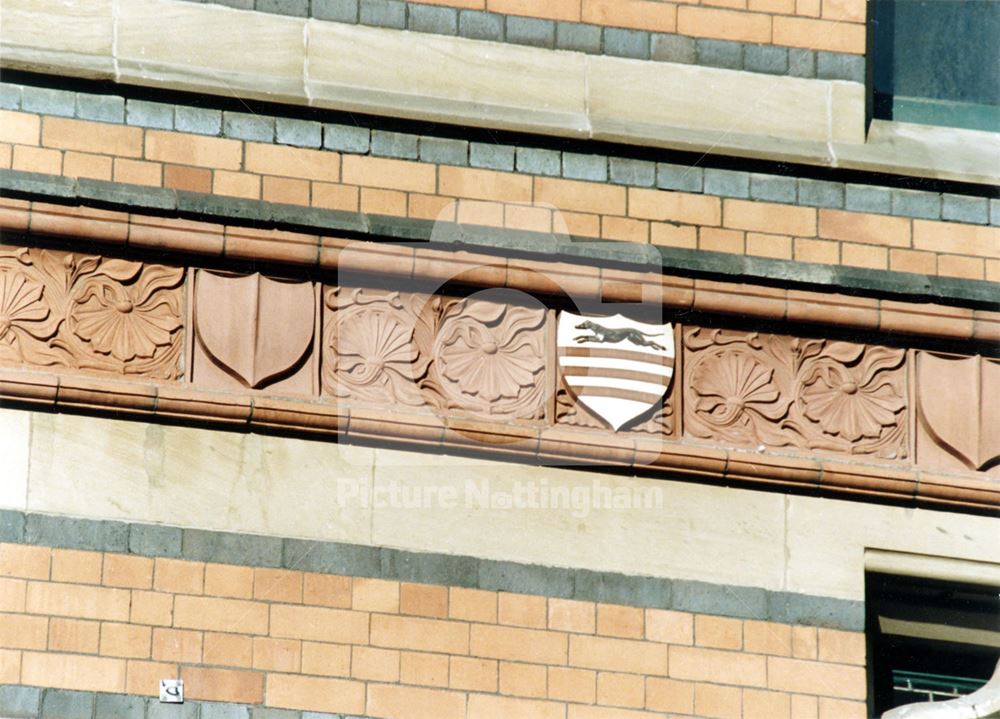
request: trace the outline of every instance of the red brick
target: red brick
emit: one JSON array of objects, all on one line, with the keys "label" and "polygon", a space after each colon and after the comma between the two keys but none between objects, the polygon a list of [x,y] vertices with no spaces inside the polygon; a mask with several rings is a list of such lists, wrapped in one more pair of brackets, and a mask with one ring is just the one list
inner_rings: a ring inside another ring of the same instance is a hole
[{"label": "red brick", "polygon": [[56,617],[49,619],[49,633],[48,650],[53,651],[58,651],[74,653],[88,653],[95,654],[99,651],[100,623],[95,621],[76,620]]},{"label": "red brick", "polygon": [[399,613],[436,618],[448,618],[448,588],[440,586],[408,583],[400,583]]},{"label": "red brick", "polygon": [[761,202],[756,202],[734,199],[724,199],[723,204],[723,223],[725,227],[754,231],[799,236],[814,236],[816,232],[816,210],[812,208]]},{"label": "red brick", "polygon": [[235,140],[156,130],[148,130],[146,134],[145,149],[145,159],[176,164],[228,170],[239,170],[242,162],[242,142]]},{"label": "red brick", "polygon": [[48,618],[18,614],[5,614],[0,616],[0,647],[16,649],[38,649],[43,650],[47,647]]},{"label": "red brick", "polygon": [[253,599],[254,569],[245,567],[217,564],[207,564],[205,571],[204,593],[208,595],[242,599]]},{"label": "red brick", "polygon": [[770,15],[690,6],[680,6],[677,12],[677,22],[678,32],[683,35],[756,43],[769,44],[771,40],[771,19]]},{"label": "red brick", "polygon": [[449,684],[450,688],[493,693],[497,691],[498,683],[498,661],[455,656],[450,658],[449,665]]},{"label": "red brick", "polygon": [[862,700],[867,696],[865,669],[859,666],[850,666],[776,657],[767,657],[767,687],[782,691],[840,698]]},{"label": "red brick", "polygon": [[203,583],[206,563],[172,559],[158,558],[155,562],[153,587],[158,591],[185,594],[201,594],[203,590]]},{"label": "red brick", "polygon": [[62,175],[69,177],[86,178],[108,181],[112,180],[112,172],[113,162],[111,157],[86,153],[68,151],[64,154]]},{"label": "red brick", "polygon": [[667,646],[643,641],[576,635],[571,635],[569,646],[569,663],[573,666],[603,670],[642,674],[667,675]]},{"label": "red brick", "polygon": [[400,681],[405,684],[433,687],[447,687],[449,683],[449,656],[442,654],[434,654],[423,652],[401,652],[400,659]]},{"label": "red brick", "polygon": [[592,602],[554,598],[549,598],[548,603],[548,628],[561,631],[593,634],[596,630],[596,605]]},{"label": "red brick", "polygon": [[0,576],[17,577],[28,579],[49,579],[51,549],[45,547],[40,547],[2,543],[0,547]]},{"label": "red brick", "polygon": [[126,660],[92,656],[51,653],[26,652],[22,656],[21,680],[24,684],[38,686],[86,691],[121,693],[125,691]]},{"label": "red brick", "polygon": [[297,640],[285,639],[278,639],[267,637],[253,637],[253,668],[274,671],[296,673],[300,671],[301,665],[301,642]]},{"label": "red brick", "polygon": [[262,175],[269,175],[289,177],[336,183],[340,181],[340,154],[333,152],[248,142],[245,149],[245,170]]},{"label": "red brick", "polygon": [[235,667],[250,668],[252,664],[252,637],[246,635],[206,632],[203,637],[203,663],[208,664],[221,664]]},{"label": "red brick", "polygon": [[661,32],[674,32],[676,28],[676,18],[677,12],[675,4],[646,0],[583,0],[582,9],[583,22],[605,26],[622,27]]},{"label": "red brick", "polygon": [[183,666],[181,670],[181,677],[184,681],[185,698],[251,704],[260,704],[263,699],[263,674],[259,672],[244,671],[214,668]]},{"label": "red brick", "polygon": [[438,190],[441,195],[471,199],[487,200],[497,202],[528,203],[532,202],[532,180],[531,176],[487,170],[441,166],[439,170],[439,186]]},{"label": "red brick", "polygon": [[148,589],[152,587],[153,570],[154,564],[152,559],[142,557],[113,554],[107,554],[104,559],[103,572],[103,584],[114,587],[141,589]]},{"label": "red brick", "polygon": [[66,149],[112,156],[137,158],[141,156],[143,143],[143,130],[139,128],[49,116],[44,118],[42,130],[42,145],[51,148]]},{"label": "red brick", "polygon": [[597,604],[597,634],[616,637],[642,639],[644,635],[644,619],[643,610],[639,608],[605,604]]},{"label": "red brick", "polygon": [[449,591],[449,614],[450,618],[478,622],[493,623],[497,622],[498,593],[484,590],[451,587]]},{"label": "red brick", "polygon": [[143,591],[133,591],[131,595],[131,604],[130,621],[134,623],[160,625],[171,625],[173,620],[173,607],[174,599],[173,595],[155,592]]},{"label": "red brick", "polygon": [[371,645],[425,651],[434,651],[452,654],[467,654],[469,650],[469,625],[459,622],[387,615],[373,615],[371,621]]},{"label": "red brick", "polygon": [[100,653],[103,655],[130,658],[145,659],[150,657],[151,637],[151,628],[147,626],[106,622],[101,625]]},{"label": "red brick", "polygon": [[55,175],[62,175],[62,151],[28,146],[16,145],[13,149],[12,161],[11,165],[12,169]]},{"label": "red brick", "polygon": [[501,661],[499,665],[499,690],[501,694],[516,696],[539,698],[546,698],[547,670],[543,665],[506,662]]},{"label": "red brick", "polygon": [[352,648],[351,667],[351,674],[353,678],[368,680],[390,682],[398,682],[400,675],[400,651],[356,646]]},{"label": "red brick", "polygon": [[738,650],[742,648],[742,635],[743,629],[741,620],[730,618],[707,615],[696,615],[695,620],[695,645],[700,646]]},{"label": "red brick", "polygon": [[318,643],[314,642],[304,641],[302,645],[302,673],[309,674],[348,677],[350,676],[351,655],[351,647],[347,645]]},{"label": "red brick", "polygon": [[265,634],[268,630],[268,604],[239,600],[179,595],[175,598],[174,609],[174,625],[180,628],[200,629],[209,631],[257,634]]},{"label": "red brick", "polygon": [[468,707],[468,716],[481,719],[563,719],[565,709],[563,703],[480,694],[470,694]]},{"label": "red brick", "polygon": [[657,609],[647,609],[645,617],[645,635],[648,640],[667,643],[689,645],[693,644],[693,615],[689,613]]},{"label": "red brick", "polygon": [[212,193],[212,171],[206,168],[190,167],[168,164],[163,167],[163,186],[168,188],[201,193]]},{"label": "red brick", "polygon": [[695,684],[695,712],[698,716],[719,719],[740,719],[742,714],[741,697],[741,690],[736,687],[719,686],[711,684]]},{"label": "red brick", "polygon": [[0,110],[0,140],[7,143],[23,145],[39,145],[41,120],[38,115],[4,110]]},{"label": "red brick", "polygon": [[31,613],[128,622],[129,614],[130,594],[128,590],[106,588],[81,585],[30,582],[27,589],[27,610]]},{"label": "red brick", "polygon": [[[683,714],[694,714],[694,685],[693,683],[655,677],[648,677],[646,681],[646,708],[653,710]],[[749,715],[746,719],[754,719]]]},{"label": "red brick", "polygon": [[[543,4],[533,0],[486,0],[486,7],[489,11],[507,15],[518,15],[568,21],[580,21],[580,0],[547,0]],[[451,1],[447,3],[453,6],[460,5],[465,7],[467,3],[462,0],[455,2]]]},{"label": "red brick", "polygon": [[773,43],[777,45],[845,53],[864,54],[866,37],[864,24],[852,24],[793,17],[775,16],[773,24]]},{"label": "red brick", "polygon": [[343,182],[349,184],[431,194],[436,193],[436,166],[422,163],[391,159],[347,155],[343,156]]},{"label": "red brick", "polygon": [[305,573],[304,578],[304,594],[303,601],[307,604],[349,609],[351,605],[352,595],[352,578],[332,575]]},{"label": "red brick", "polygon": [[368,613],[316,607],[281,605],[271,606],[271,635],[276,637],[360,644],[368,644],[368,635],[369,617]]},{"label": "red brick", "polygon": [[565,664],[567,655],[567,635],[556,632],[487,625],[472,625],[470,653],[475,656],[545,664]]},{"label": "red brick", "polygon": [[254,599],[267,600],[279,602],[298,603],[302,602],[303,586],[303,576],[301,572],[279,569],[256,568],[254,572]]},{"label": "red brick", "polygon": [[[363,713],[391,719],[466,719],[466,698],[464,693],[451,691],[372,683],[368,685],[367,704],[363,710],[355,710],[355,713]],[[470,706],[469,718],[474,716],[478,719],[487,719],[482,715],[473,713]]]},{"label": "red brick", "polygon": [[618,186],[552,178],[534,177],[534,195],[536,203],[542,202],[547,203],[561,210],[576,210],[582,212],[621,216],[626,215],[626,188]]},{"label": "red brick", "polygon": [[735,652],[671,645],[670,650],[670,677],[675,678],[747,686],[766,686],[767,676],[766,657]]},{"label": "red brick", "polygon": [[545,629],[547,624],[547,601],[545,597],[501,592],[498,596],[499,605],[498,610],[498,620],[500,624],[540,629]]},{"label": "red brick", "polygon": [[599,672],[597,680],[597,703],[602,705],[631,708],[641,708],[645,706],[645,678],[639,675],[604,672]]},{"label": "red brick", "polygon": [[196,664],[202,661],[203,636],[201,632],[163,628],[154,628],[152,636],[152,659],[159,661],[167,661]]},{"label": "red brick", "polygon": [[586,703],[590,704],[596,702],[596,681],[597,673],[591,670],[560,667],[548,667],[548,698],[557,700]]},{"label": "red brick", "polygon": [[356,610],[389,613],[395,613],[399,611],[399,595],[400,591],[399,582],[387,580],[358,577],[353,582],[352,608]]}]

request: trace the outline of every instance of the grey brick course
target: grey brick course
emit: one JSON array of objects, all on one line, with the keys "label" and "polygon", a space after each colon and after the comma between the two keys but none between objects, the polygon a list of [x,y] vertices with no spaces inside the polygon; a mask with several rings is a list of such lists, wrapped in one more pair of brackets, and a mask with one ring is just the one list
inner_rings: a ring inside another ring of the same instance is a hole
[{"label": "grey brick course", "polygon": [[603,155],[593,155],[566,152],[562,153],[563,166],[563,176],[567,178],[600,182],[606,182],[608,177],[608,158]]},{"label": "grey brick course", "polygon": [[146,556],[159,556],[173,558],[181,557],[182,547],[182,530],[178,528],[144,524],[132,524],[129,528],[129,552]]},{"label": "grey brick course", "polygon": [[24,86],[22,90],[21,107],[24,111],[48,115],[53,115],[67,117],[74,117],[76,109],[76,99],[74,93],[62,90],[38,87]]},{"label": "grey brick course", "polygon": [[[254,0],[214,0],[219,4],[232,8],[242,10],[254,10]],[[199,2],[202,0],[193,0]]]},{"label": "grey brick course", "polygon": [[748,71],[780,75],[787,74],[789,67],[789,54],[787,48],[776,46],[752,44],[747,44],[744,48],[743,66]]},{"label": "grey brick course", "polygon": [[397,0],[360,0],[359,15],[360,24],[398,29],[405,29],[406,23],[406,4]]},{"label": "grey brick course", "polygon": [[987,198],[974,197],[950,194],[943,194],[942,199],[942,219],[975,224],[989,224],[989,204]]},{"label": "grey brick course", "polygon": [[704,171],[701,167],[668,163],[657,163],[656,186],[662,189],[678,190],[690,192],[702,192]]},{"label": "grey brick course", "polygon": [[694,39],[686,36],[662,33],[653,33],[651,44],[651,56],[652,60],[688,64],[694,64],[697,60],[697,46]]},{"label": "grey brick course", "polygon": [[842,183],[800,178],[798,182],[798,199],[800,204],[811,206],[827,208],[844,208],[844,187]]},{"label": "grey brick course", "polygon": [[651,187],[656,184],[656,162],[626,158],[611,157],[609,161],[609,175],[611,183]]},{"label": "grey brick course", "polygon": [[162,704],[157,701],[150,701],[148,704],[147,715],[146,719],[197,719],[200,707],[200,702],[185,701],[183,704]]},{"label": "grey brick course", "polygon": [[266,536],[217,532],[193,529],[185,529],[183,533],[182,546],[182,558],[200,561],[272,567],[280,567],[282,560],[282,543],[280,539]]},{"label": "grey brick course", "polygon": [[223,134],[227,137],[252,141],[269,142],[274,142],[274,134],[275,118],[253,113],[224,111],[223,116]]},{"label": "grey brick course", "polygon": [[788,51],[788,74],[795,77],[812,78],[816,77],[816,55],[815,51],[796,48],[790,48]]},{"label": "grey brick course", "polygon": [[322,144],[322,126],[319,122],[290,118],[282,118],[278,117],[275,122],[276,141],[281,144],[310,148],[319,148]]},{"label": "grey brick course", "polygon": [[97,694],[96,699],[96,719],[105,717],[117,719],[145,719],[146,701],[143,697],[109,694]]},{"label": "grey brick course", "polygon": [[41,691],[37,688],[25,686],[0,686],[0,716],[9,717],[38,717],[41,699]]},{"label": "grey brick course", "polygon": [[849,210],[888,214],[891,210],[892,202],[891,193],[889,189],[848,183],[845,187],[845,208]]},{"label": "grey brick course", "polygon": [[250,719],[250,711],[249,706],[229,703],[203,702],[201,706],[200,719]]},{"label": "grey brick course", "polygon": [[925,219],[941,219],[941,196],[914,190],[892,189],[892,214]]},{"label": "grey brick course", "polygon": [[357,23],[359,11],[358,6],[358,0],[312,0],[312,4],[311,8],[312,16],[318,19],[346,23]]},{"label": "grey brick course", "polygon": [[741,69],[743,65],[743,47],[741,43],[721,40],[704,39],[700,38],[696,40],[697,56],[697,63],[701,65],[731,69]]},{"label": "grey brick course", "polygon": [[175,113],[175,129],[180,131],[213,136],[220,134],[222,127],[222,112],[214,109],[178,106]]},{"label": "grey brick course", "polygon": [[707,194],[738,198],[745,198],[749,197],[750,178],[749,173],[745,172],[722,169],[707,168],[704,172],[704,192]]},{"label": "grey brick course", "polygon": [[21,105],[22,86],[10,83],[0,83],[0,109],[15,110],[20,109]]},{"label": "grey brick course", "polygon": [[40,715],[42,719],[92,719],[95,705],[95,694],[88,692],[48,689],[44,693],[42,700],[42,710]]},{"label": "grey brick course", "polygon": [[300,719],[301,715],[300,712],[289,710],[258,707],[253,707],[251,713],[251,719]]},{"label": "grey brick course", "polygon": [[571,22],[565,22],[559,21],[556,27],[556,47],[560,49],[576,51],[592,54],[600,54],[602,35],[600,26]]},{"label": "grey brick course", "polygon": [[796,178],[756,173],[750,173],[750,195],[751,199],[788,203],[795,203],[797,187]]},{"label": "grey brick course", "polygon": [[20,542],[24,540],[25,518],[23,513],[11,510],[0,510],[0,542]]},{"label": "grey brick course", "polygon": [[363,154],[369,152],[370,146],[371,132],[369,128],[353,125],[335,124],[329,123],[324,125],[323,134],[323,146],[328,149],[344,152]]},{"label": "grey brick course", "polygon": [[650,34],[645,31],[609,27],[604,29],[604,47],[606,54],[622,57],[645,60],[650,58]]},{"label": "grey brick course", "polygon": [[1000,226],[1000,199],[990,199],[989,203],[990,207],[990,224],[996,226]]},{"label": "grey brick course", "polygon": [[518,147],[516,153],[517,171],[538,175],[559,176],[561,171],[560,154],[558,151],[538,148]]},{"label": "grey brick course", "polygon": [[459,17],[459,34],[465,38],[501,42],[504,37],[504,16],[494,13],[475,10],[461,10]]},{"label": "grey brick course", "polygon": [[470,166],[482,168],[511,171],[514,169],[515,159],[515,150],[513,146],[490,143],[470,142]]},{"label": "grey brick course", "polygon": [[375,547],[303,540],[288,540],[283,542],[283,560],[282,564],[284,568],[368,577],[381,577],[381,558],[379,548]]},{"label": "grey brick course", "polygon": [[301,17],[309,17],[309,0],[256,0],[255,7],[256,11]]},{"label": "grey brick course", "polygon": [[573,598],[576,573],[569,569],[519,564],[511,562],[488,560],[481,560],[479,567],[479,588],[492,591],[512,591],[564,598]]},{"label": "grey brick course", "polygon": [[416,159],[418,155],[418,137],[412,134],[378,130],[373,130],[371,134],[371,151],[373,155],[406,159]]},{"label": "grey brick course", "polygon": [[126,105],[126,123],[130,125],[160,129],[174,129],[174,106],[169,104],[141,100],[129,99]]},{"label": "grey brick course", "polygon": [[25,541],[35,544],[96,551],[125,552],[128,548],[128,525],[122,522],[89,520],[82,521],[66,517],[32,514],[27,517],[25,528]]},{"label": "grey brick course", "polygon": [[544,48],[553,48],[555,44],[555,22],[551,20],[516,16],[506,16],[506,42]]},{"label": "grey brick course", "polygon": [[409,17],[408,28],[414,31],[428,33],[448,35],[456,35],[458,31],[458,11],[450,7],[418,4],[410,4],[409,9]]},{"label": "grey brick course", "polygon": [[469,143],[463,140],[422,136],[419,142],[419,155],[421,161],[452,165],[468,165]]},{"label": "grey brick course", "polygon": [[844,80],[858,82],[864,82],[865,72],[865,56],[819,51],[816,58],[816,76],[821,79],[836,80]]},{"label": "grey brick course", "polygon": [[113,123],[123,123],[125,119],[125,101],[123,97],[107,95],[95,95],[78,92],[76,116],[82,119]]}]

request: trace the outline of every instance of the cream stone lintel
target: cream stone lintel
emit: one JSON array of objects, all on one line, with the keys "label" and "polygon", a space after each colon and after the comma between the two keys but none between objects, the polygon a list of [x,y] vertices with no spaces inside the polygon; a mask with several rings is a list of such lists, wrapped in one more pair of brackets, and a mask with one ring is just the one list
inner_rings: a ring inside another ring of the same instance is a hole
[{"label": "cream stone lintel", "polygon": [[867,549],[865,553],[865,567],[868,571],[958,582],[996,586],[1000,586],[1000,563],[983,562],[964,559],[873,549]]},{"label": "cream stone lintel", "polygon": [[4,0],[0,17],[0,52],[6,67],[152,86],[456,124],[805,163],[992,184],[999,182],[1000,134],[877,122],[865,139],[864,88],[858,83],[772,76],[723,69],[625,59],[287,17],[171,0],[77,0],[44,4],[33,0]]}]

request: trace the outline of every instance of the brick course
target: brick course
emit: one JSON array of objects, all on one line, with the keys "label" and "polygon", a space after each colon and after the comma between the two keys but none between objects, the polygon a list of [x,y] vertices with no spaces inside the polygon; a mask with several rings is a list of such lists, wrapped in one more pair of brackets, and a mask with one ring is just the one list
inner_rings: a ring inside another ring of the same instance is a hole
[{"label": "brick course", "polygon": [[[465,167],[273,145],[173,131],[113,125],[4,110],[0,139],[9,142],[11,168],[72,177],[89,177],[237,197],[385,215],[451,221],[541,232],[567,232],[580,236],[757,256],[986,280],[1000,254],[1000,227],[949,220],[896,217],[881,213],[727,197]],[[854,195],[847,192],[848,206],[854,206]],[[760,196],[751,183],[750,194]]]},{"label": "brick course", "polygon": [[[150,587],[152,562],[145,557],[0,544],[0,568],[31,578],[6,578],[0,586],[0,600],[9,612],[0,619],[0,681],[20,681],[31,686],[155,696],[158,678],[180,674],[191,699],[406,719],[508,716],[653,717],[658,712],[744,717],[787,715],[790,707],[810,704],[834,713],[862,713],[865,688],[863,635],[852,632],[546,597],[315,573],[192,562],[162,565],[204,578],[203,584],[184,579],[152,589],[120,588],[115,583]],[[65,581],[50,581],[50,570],[79,555],[90,569],[56,574]],[[317,606],[322,601],[341,607]]]}]

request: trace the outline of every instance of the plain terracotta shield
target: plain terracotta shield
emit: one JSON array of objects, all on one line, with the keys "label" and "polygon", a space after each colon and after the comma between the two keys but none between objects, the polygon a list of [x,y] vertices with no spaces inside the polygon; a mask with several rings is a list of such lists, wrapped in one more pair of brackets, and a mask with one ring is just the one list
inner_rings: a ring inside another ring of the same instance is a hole
[{"label": "plain terracotta shield", "polygon": [[1000,454],[1000,363],[977,356],[963,358],[945,357],[922,352],[918,356],[917,378],[920,420],[929,434],[946,450],[974,469],[986,469]]},{"label": "plain terracotta shield", "polygon": [[309,350],[314,337],[315,301],[312,284],[307,282],[285,282],[264,277],[258,273],[245,276],[222,275],[202,270],[197,273],[195,292],[195,325],[201,345],[216,364],[251,388],[257,388],[294,368]]}]

